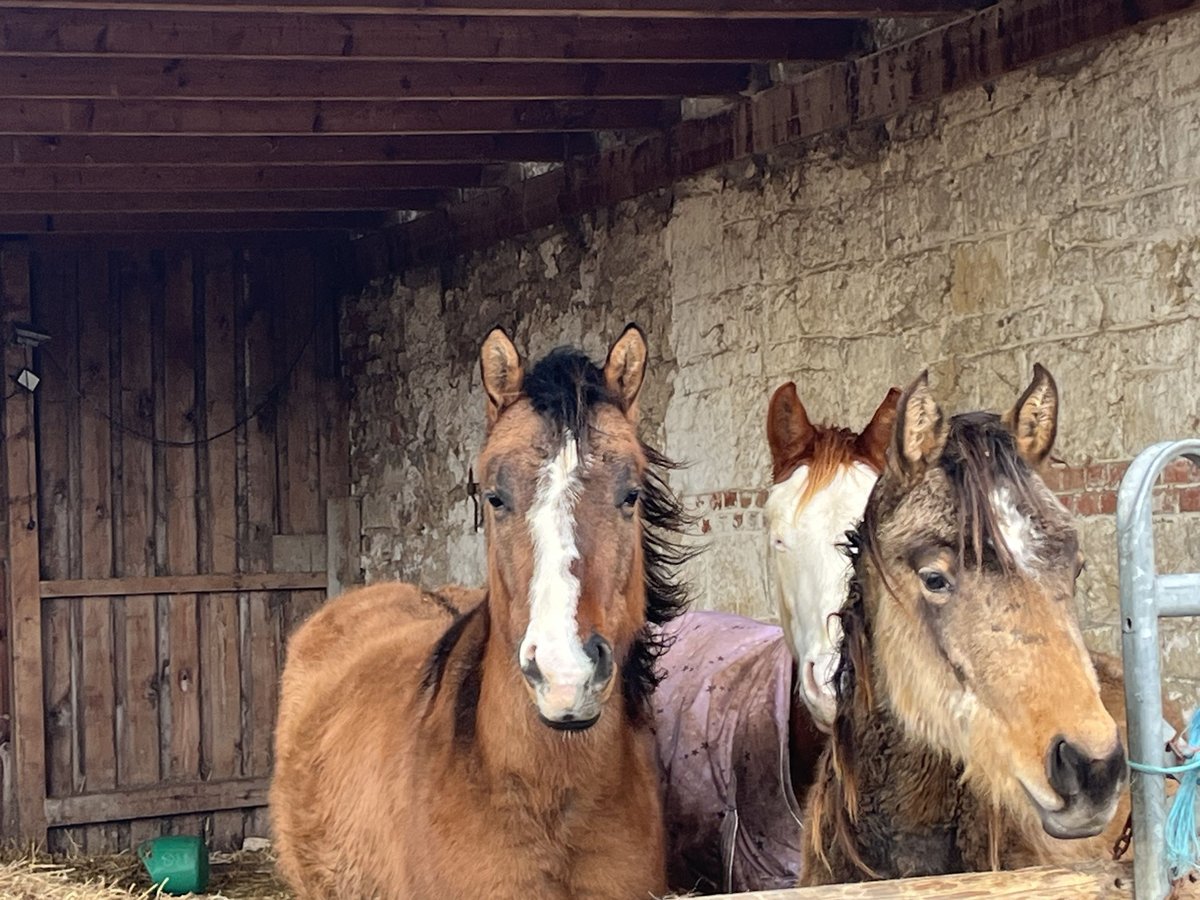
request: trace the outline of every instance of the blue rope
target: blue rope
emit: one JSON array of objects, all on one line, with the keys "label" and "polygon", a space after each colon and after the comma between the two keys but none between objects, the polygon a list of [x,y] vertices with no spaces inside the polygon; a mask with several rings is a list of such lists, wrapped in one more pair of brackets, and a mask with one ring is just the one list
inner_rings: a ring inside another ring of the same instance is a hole
[{"label": "blue rope", "polygon": [[[1173,880],[1180,878],[1193,867],[1200,868],[1200,835],[1197,830],[1197,796],[1200,785],[1200,752],[1194,752],[1193,756],[1181,765],[1169,767],[1157,766],[1129,761],[1130,768],[1142,773],[1179,776],[1179,787],[1167,817],[1166,826],[1167,861]],[[1194,748],[1200,747],[1200,708],[1192,716],[1188,732],[1188,744]]]}]

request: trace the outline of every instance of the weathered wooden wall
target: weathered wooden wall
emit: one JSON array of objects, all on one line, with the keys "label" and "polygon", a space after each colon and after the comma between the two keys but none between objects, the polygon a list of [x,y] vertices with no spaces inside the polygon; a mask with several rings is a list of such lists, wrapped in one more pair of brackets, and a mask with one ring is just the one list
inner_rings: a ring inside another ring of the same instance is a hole
[{"label": "weathered wooden wall", "polygon": [[327,249],[214,242],[147,250],[35,246],[28,261],[32,319],[53,338],[33,360],[43,380],[36,395],[37,533],[39,538],[46,806],[52,848],[114,849],[165,830],[195,832],[208,827],[216,847],[238,844],[244,834],[265,834],[264,791],[270,766],[276,683],[287,633],[325,598],[326,503],[348,495],[347,419],[338,376],[336,309],[337,271]]}]

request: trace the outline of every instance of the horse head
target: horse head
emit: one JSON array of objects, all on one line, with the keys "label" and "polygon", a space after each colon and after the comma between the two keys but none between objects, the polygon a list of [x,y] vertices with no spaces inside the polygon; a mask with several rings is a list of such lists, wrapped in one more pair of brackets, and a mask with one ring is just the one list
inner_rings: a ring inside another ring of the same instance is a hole
[{"label": "horse head", "polygon": [[848,531],[858,525],[872,487],[884,467],[886,450],[891,437],[900,390],[892,388],[861,433],[834,426],[812,425],[791,381],[776,390],[770,401],[767,430],[773,465],[773,484],[765,507],[780,620],[797,665],[799,692],[818,726],[828,731],[835,715],[834,677],[840,631],[835,614],[846,597],[850,570],[848,560],[839,547]]},{"label": "horse head", "polygon": [[631,324],[612,346],[601,368],[577,350],[559,348],[527,370],[508,336],[497,328],[485,340],[480,357],[487,399],[488,432],[478,465],[487,506],[489,608],[497,638],[504,641],[543,723],[561,730],[585,730],[598,721],[618,682],[629,703],[653,680],[654,644],[645,625],[670,619],[683,603],[683,589],[665,577],[665,568],[680,560],[653,529],[677,526],[678,507],[652,469],[667,462],[637,438],[638,399],[646,371],[647,347],[641,330]]},{"label": "horse head", "polygon": [[[1056,437],[1059,403],[1055,380],[1038,364],[1032,382],[1005,415],[974,411],[947,419],[931,394],[925,373],[901,397],[887,464],[869,499],[860,534],[861,547],[854,578],[862,598],[860,623],[847,621],[843,664],[865,663],[874,673],[850,672],[857,704],[874,690],[910,733],[963,765],[966,780],[1022,821],[1035,815],[1046,833],[1059,839],[1097,835],[1113,816],[1125,775],[1124,752],[1116,724],[1103,705],[1095,671],[1077,622],[1072,598],[1083,561],[1074,521],[1037,474]],[[846,615],[854,617],[853,589]]]}]

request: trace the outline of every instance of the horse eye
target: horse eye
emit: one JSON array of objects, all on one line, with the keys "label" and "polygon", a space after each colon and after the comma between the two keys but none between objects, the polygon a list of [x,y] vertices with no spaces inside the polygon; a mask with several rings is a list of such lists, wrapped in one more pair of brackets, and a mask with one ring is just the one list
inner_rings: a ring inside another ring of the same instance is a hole
[{"label": "horse eye", "polygon": [[1078,579],[1087,568],[1086,560],[1081,557],[1078,560],[1076,564],[1075,578]]},{"label": "horse eye", "polygon": [[945,593],[950,590],[951,584],[948,578],[941,572],[935,569],[926,567],[921,569],[918,574],[926,590],[932,593]]},{"label": "horse eye", "polygon": [[503,500],[497,493],[488,491],[485,496],[487,501],[492,508],[498,510],[502,509],[505,505]]},{"label": "horse eye", "polygon": [[636,488],[629,490],[622,500],[622,506],[631,509],[637,502],[640,496],[640,490]]}]

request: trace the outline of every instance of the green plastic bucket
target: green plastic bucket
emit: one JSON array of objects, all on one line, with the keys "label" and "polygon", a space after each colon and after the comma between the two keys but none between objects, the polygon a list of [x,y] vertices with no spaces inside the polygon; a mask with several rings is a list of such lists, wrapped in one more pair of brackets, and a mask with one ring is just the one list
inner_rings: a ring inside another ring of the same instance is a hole
[{"label": "green plastic bucket", "polygon": [[164,892],[175,895],[203,892],[207,887],[209,876],[209,865],[208,850],[202,837],[189,835],[167,835],[147,840],[138,846],[137,855],[145,867],[152,882],[161,886]]}]

